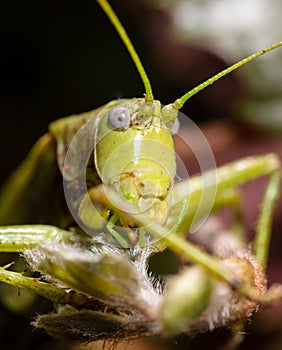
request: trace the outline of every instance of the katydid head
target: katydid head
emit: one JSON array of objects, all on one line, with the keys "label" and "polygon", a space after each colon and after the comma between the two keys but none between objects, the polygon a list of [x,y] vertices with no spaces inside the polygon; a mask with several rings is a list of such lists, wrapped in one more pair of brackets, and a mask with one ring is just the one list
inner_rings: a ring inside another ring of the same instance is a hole
[{"label": "katydid head", "polygon": [[112,185],[122,197],[131,201],[142,211],[146,211],[152,219],[162,223],[166,221],[170,204],[170,194],[176,172],[176,167],[173,140],[173,132],[177,131],[177,122],[163,118],[160,101],[148,102],[141,98],[122,100],[103,115],[96,129],[95,140],[95,148],[94,152],[96,169],[103,183]]}]

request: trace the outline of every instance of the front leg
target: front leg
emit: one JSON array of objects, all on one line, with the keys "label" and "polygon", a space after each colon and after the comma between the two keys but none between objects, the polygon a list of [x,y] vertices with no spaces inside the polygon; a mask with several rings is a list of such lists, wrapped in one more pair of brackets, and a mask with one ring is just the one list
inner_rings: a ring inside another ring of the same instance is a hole
[{"label": "front leg", "polygon": [[26,249],[31,249],[36,247],[45,242],[52,241],[70,241],[75,237],[72,233],[51,225],[16,225],[14,226],[0,226],[0,252],[21,252]]}]

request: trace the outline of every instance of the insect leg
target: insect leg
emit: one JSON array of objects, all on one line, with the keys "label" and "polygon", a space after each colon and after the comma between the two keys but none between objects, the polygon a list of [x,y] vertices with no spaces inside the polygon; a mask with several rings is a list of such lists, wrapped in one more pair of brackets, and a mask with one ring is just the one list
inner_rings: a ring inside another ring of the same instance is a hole
[{"label": "insect leg", "polygon": [[[281,167],[279,158],[274,154],[269,154],[261,156],[249,157],[233,162],[217,169],[216,170],[216,183],[207,184],[210,186],[216,186],[216,194],[213,208],[217,207],[222,194],[228,189],[236,187],[248,181],[264,176],[268,176],[269,180],[261,207],[260,215],[258,220],[256,237],[254,243],[255,254],[264,267],[266,263],[271,232],[271,225],[273,217],[274,206],[279,194],[279,190],[281,174]],[[200,177],[195,177],[187,181],[181,182],[175,185],[174,192],[174,199],[178,202],[189,196],[189,204],[186,211],[188,216],[196,212],[198,203],[204,190],[202,187],[203,184]]]},{"label": "insect leg", "polygon": [[[217,192],[214,200],[213,206],[210,212],[213,213],[222,208],[227,207],[232,207],[234,211],[233,229],[232,230],[242,242],[246,241],[245,232],[244,228],[242,224],[242,213],[241,198],[240,191],[234,188],[230,188],[221,192]],[[194,206],[190,203],[188,198],[186,198],[173,204],[170,210],[169,217],[166,227],[174,232],[184,235],[188,233],[193,221],[195,214],[199,207],[196,202]],[[202,212],[202,217],[206,217],[206,212]],[[170,224],[172,220],[173,224]]]},{"label": "insect leg", "polygon": [[[143,230],[140,228],[132,227],[132,223],[129,219],[129,216],[122,216],[114,210],[110,210],[108,204],[102,203],[99,199],[99,190],[97,190],[97,187],[93,187],[88,191],[88,195],[81,203],[79,211],[79,216],[82,220],[84,224],[95,229],[102,229],[109,232],[113,236],[120,247],[124,248],[128,248],[138,242],[141,246],[145,244],[145,239]],[[135,212],[138,211],[137,203],[133,201],[133,205],[135,209]],[[96,198],[95,205],[91,200],[91,198]],[[128,200],[129,197],[125,198]]]},{"label": "insect leg", "polygon": [[47,241],[55,241],[53,240],[69,242],[73,239],[71,238],[78,239],[71,232],[63,230],[54,226],[44,225],[18,225],[14,226],[8,226],[0,227],[0,252],[20,252],[26,249],[31,249]]},{"label": "insect leg", "polygon": [[277,172],[272,174],[266,189],[265,194],[263,201],[261,205],[260,214],[257,225],[256,234],[253,245],[256,257],[260,260],[265,268],[266,266],[268,254],[270,238],[271,236],[271,226],[274,213],[274,206],[277,199],[278,199],[280,187],[281,173]]},{"label": "insect leg", "polygon": [[117,214],[113,214],[111,218],[109,220],[106,226],[106,228],[112,235],[115,238],[122,248],[128,248],[129,246],[127,240],[125,239],[113,228],[116,222],[118,221],[119,217]]}]

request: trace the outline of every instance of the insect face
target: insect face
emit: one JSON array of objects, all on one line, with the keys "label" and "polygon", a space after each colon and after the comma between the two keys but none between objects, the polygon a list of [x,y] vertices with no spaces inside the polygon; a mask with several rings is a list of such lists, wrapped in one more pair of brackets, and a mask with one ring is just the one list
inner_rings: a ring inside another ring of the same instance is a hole
[{"label": "insect face", "polygon": [[[113,185],[123,198],[131,200],[142,211],[146,211],[152,219],[162,224],[166,221],[168,209],[170,205],[170,193],[176,172],[176,166],[174,148],[171,127],[173,122],[167,118],[163,118],[160,101],[147,102],[141,98],[139,99],[123,100],[120,104],[109,110],[101,119],[95,135],[95,163],[97,171],[103,183]],[[175,130],[175,123],[172,129]]]}]

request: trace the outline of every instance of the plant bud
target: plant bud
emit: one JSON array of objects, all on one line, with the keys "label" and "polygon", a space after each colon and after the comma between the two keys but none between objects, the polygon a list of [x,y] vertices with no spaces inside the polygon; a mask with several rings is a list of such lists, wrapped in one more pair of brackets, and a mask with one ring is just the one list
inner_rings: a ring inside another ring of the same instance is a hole
[{"label": "plant bud", "polygon": [[205,309],[209,306],[213,289],[213,280],[200,266],[194,266],[186,269],[181,273],[169,281],[160,310],[160,322],[162,323],[164,330],[170,334],[176,334],[188,330],[190,326],[196,318],[200,316]]}]

